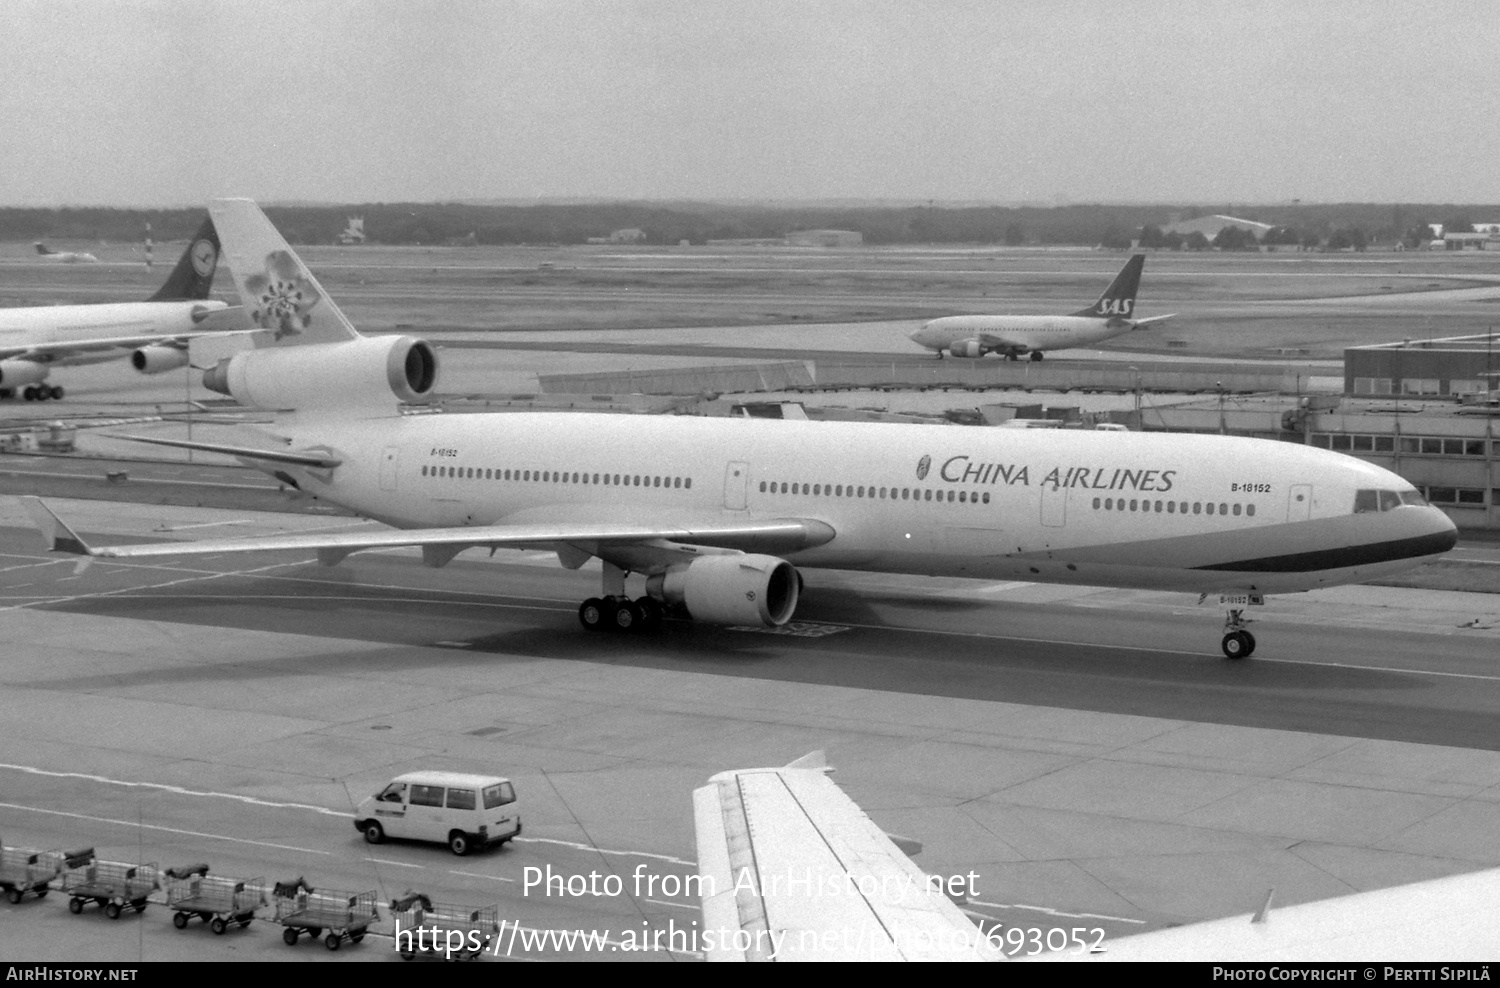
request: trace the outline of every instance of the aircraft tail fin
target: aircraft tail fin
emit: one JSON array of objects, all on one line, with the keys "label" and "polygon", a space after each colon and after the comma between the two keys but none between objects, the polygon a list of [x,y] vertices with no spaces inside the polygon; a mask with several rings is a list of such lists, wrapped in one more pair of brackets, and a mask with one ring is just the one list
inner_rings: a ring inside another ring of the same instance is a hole
[{"label": "aircraft tail fin", "polygon": [[1136,254],[1131,257],[1096,302],[1091,306],[1071,314],[1075,316],[1110,317],[1129,318],[1132,314],[1145,258],[1145,254]]},{"label": "aircraft tail fin", "polygon": [[271,331],[270,347],[340,342],[361,338],[353,326],[252,199],[219,199],[210,204],[210,217],[216,229],[246,311],[255,325]]},{"label": "aircraft tail fin", "polygon": [[210,295],[220,253],[220,242],[211,217],[206,217],[166,280],[147,301],[186,301],[207,299]]}]

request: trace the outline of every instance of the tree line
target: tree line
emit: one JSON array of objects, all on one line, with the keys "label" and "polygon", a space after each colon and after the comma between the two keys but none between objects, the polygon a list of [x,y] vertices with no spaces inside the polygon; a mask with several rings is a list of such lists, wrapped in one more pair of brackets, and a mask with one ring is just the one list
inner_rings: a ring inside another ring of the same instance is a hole
[{"label": "tree line", "polygon": [[[369,243],[412,245],[477,244],[524,245],[578,245],[623,229],[641,230],[645,244],[703,244],[713,240],[778,240],[798,230],[834,229],[860,232],[866,244],[960,244],[1141,246],[1162,249],[1247,249],[1276,244],[1355,249],[1401,241],[1412,247],[1432,238],[1428,223],[1442,223],[1446,232],[1469,232],[1473,219],[1500,221],[1500,206],[1340,204],[1265,206],[1080,205],[1003,207],[913,206],[786,206],[747,204],[602,202],[571,204],[503,205],[456,203],[385,203],[267,207],[266,213],[292,244],[334,244],[351,216],[362,216]],[[203,209],[139,210],[88,207],[48,209],[0,207],[0,241],[58,240],[136,243],[144,239],[147,223],[157,241],[185,240],[198,228]],[[1167,231],[1172,222],[1221,213],[1273,225],[1261,238],[1235,227],[1227,227],[1211,240],[1201,233],[1182,235]]]}]

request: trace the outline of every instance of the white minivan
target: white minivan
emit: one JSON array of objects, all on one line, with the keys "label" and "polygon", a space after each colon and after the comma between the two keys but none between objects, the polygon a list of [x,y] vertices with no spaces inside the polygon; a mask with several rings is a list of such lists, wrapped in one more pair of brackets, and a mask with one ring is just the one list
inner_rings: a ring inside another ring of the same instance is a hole
[{"label": "white minivan", "polygon": [[446,843],[455,855],[465,855],[472,849],[505,843],[521,833],[521,822],[513,784],[506,778],[447,772],[412,772],[394,778],[379,792],[365,799],[356,810],[354,824],[369,843],[378,844],[390,837]]}]

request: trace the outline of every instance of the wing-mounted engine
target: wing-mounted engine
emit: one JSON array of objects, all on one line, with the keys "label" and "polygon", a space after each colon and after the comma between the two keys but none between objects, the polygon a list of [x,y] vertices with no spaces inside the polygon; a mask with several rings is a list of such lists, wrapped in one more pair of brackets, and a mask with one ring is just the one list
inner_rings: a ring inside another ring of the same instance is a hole
[{"label": "wing-mounted engine", "polygon": [[0,361],[0,387],[8,389],[40,383],[48,377],[49,368],[44,364],[29,360],[16,359]]},{"label": "wing-mounted engine", "polygon": [[798,575],[790,563],[775,557],[756,554],[716,554],[701,557],[684,564],[674,566],[647,581],[647,590],[651,596],[670,604],[684,605],[694,620],[712,624],[780,627],[791,619],[798,601]]},{"label": "wing-mounted engine", "polygon": [[208,389],[230,396],[245,406],[268,410],[353,407],[388,404],[392,401],[419,402],[430,399],[436,382],[438,364],[436,352],[424,341],[405,336],[387,337],[358,337],[346,341],[254,349],[221,361],[204,373],[203,384]]},{"label": "wing-mounted engine", "polygon": [[971,339],[955,342],[949,346],[948,351],[953,357],[970,358],[981,358],[986,351],[979,341]]},{"label": "wing-mounted engine", "polygon": [[130,360],[133,367],[143,374],[158,374],[186,366],[189,361],[189,353],[186,347],[162,344],[156,344],[140,348],[132,352]]}]

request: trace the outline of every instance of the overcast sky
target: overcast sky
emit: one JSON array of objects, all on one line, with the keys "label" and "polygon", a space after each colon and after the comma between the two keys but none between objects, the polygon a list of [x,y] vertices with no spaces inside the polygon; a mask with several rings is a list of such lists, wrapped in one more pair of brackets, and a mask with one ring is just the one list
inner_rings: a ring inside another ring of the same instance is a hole
[{"label": "overcast sky", "polygon": [[1191,202],[1370,201],[1500,202],[1500,4],[1481,0],[1082,0],[229,0],[2,0],[0,17],[0,205],[196,205],[215,195],[340,202],[545,197]]}]

